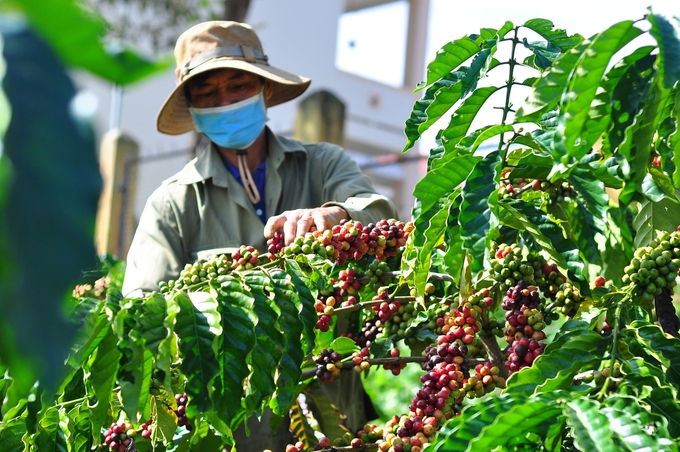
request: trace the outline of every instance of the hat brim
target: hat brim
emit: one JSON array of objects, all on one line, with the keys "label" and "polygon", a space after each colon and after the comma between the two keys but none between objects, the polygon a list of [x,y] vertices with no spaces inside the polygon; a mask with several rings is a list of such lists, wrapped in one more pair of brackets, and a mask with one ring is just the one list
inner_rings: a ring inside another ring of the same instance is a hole
[{"label": "hat brim", "polygon": [[254,63],[232,58],[217,58],[207,62],[192,70],[190,74],[179,83],[163,104],[157,116],[157,130],[166,134],[177,135],[196,130],[189,110],[189,105],[184,92],[184,86],[190,79],[199,74],[218,69],[233,68],[253,73],[272,81],[274,85],[272,95],[266,103],[269,107],[283,103],[298,97],[309,87],[311,80],[264,64]]}]

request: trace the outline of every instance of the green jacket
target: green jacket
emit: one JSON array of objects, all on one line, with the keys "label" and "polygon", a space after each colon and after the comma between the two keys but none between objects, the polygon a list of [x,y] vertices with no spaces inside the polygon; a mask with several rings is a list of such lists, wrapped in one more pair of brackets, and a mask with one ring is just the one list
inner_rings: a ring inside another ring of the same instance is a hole
[{"label": "green jacket", "polygon": [[[127,295],[136,290],[150,291],[158,289],[158,282],[177,278],[185,265],[217,254],[230,253],[242,245],[252,245],[262,252],[266,252],[266,240],[263,235],[264,226],[256,213],[244,189],[227,170],[215,147],[212,145],[175,175],[164,182],[149,198],[144,208],[127,257],[127,265],[122,294]],[[396,217],[396,209],[390,200],[376,193],[369,179],[361,173],[357,164],[338,146],[327,143],[307,144],[275,135],[267,128],[268,148],[265,189],[266,215],[270,217],[287,210],[333,205],[342,206],[352,219],[367,223]]]}]

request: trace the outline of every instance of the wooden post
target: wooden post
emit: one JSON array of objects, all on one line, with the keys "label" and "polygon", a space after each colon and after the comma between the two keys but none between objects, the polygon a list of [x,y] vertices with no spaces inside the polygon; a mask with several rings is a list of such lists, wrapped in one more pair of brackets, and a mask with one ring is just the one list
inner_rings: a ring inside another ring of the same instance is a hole
[{"label": "wooden post", "polygon": [[324,90],[319,90],[309,95],[299,103],[297,112],[293,137],[303,142],[312,143],[324,141],[343,146],[344,140],[345,104],[331,92]]},{"label": "wooden post", "polygon": [[138,144],[129,136],[118,129],[112,129],[104,135],[100,148],[100,169],[104,184],[99,204],[96,222],[96,249],[99,254],[109,253],[121,259],[125,259],[134,232],[133,203],[135,188],[135,179],[139,148]]}]

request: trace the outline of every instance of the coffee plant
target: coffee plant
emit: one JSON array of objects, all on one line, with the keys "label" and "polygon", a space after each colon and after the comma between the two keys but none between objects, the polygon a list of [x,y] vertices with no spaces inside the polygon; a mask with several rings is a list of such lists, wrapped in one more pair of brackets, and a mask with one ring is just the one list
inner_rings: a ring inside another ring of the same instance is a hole
[{"label": "coffee plant", "polygon": [[[295,440],[286,451],[326,450],[401,452],[444,451],[678,450],[680,443],[680,327],[675,290],[680,266],[680,21],[648,12],[642,19],[620,22],[589,38],[568,34],[543,18],[481,30],[446,44],[428,66],[427,79],[417,88],[423,93],[406,122],[406,153],[430,127],[442,125],[429,156],[427,172],[413,190],[417,200],[411,222],[385,219],[370,225],[348,220],[327,231],[311,231],[287,247],[278,233],[262,251],[245,244],[231,253],[188,264],[175,280],[159,282],[159,290],[138,298],[121,297],[121,263],[107,259],[74,289],[71,317],[79,329],[62,380],[53,395],[38,383],[27,390],[10,368],[1,380],[0,450],[222,451],[234,443],[233,431],[250,418],[270,409],[277,417],[289,416]],[[335,405],[313,390],[356,371],[370,381],[373,368],[385,368],[398,380],[406,366],[415,366],[420,372],[403,407],[386,421],[351,430]]]}]

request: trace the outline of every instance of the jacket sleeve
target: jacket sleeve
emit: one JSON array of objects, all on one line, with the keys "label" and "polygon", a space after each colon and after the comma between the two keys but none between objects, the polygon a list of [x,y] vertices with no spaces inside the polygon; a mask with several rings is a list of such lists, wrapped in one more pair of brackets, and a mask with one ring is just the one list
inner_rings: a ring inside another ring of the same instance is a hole
[{"label": "jacket sleeve", "polygon": [[341,147],[325,143],[320,144],[323,152],[318,153],[322,156],[321,171],[325,182],[323,190],[324,206],[338,205],[347,211],[351,219],[365,224],[385,219],[397,218],[397,212],[393,202],[386,197],[377,193],[369,178],[363,174],[355,161]]},{"label": "jacket sleeve", "polygon": [[122,290],[124,296],[137,296],[144,292],[158,290],[158,282],[176,278],[182,270],[185,260],[185,253],[181,236],[177,208],[171,203],[162,186],[150,196],[143,210],[128,253],[126,269]]}]

